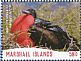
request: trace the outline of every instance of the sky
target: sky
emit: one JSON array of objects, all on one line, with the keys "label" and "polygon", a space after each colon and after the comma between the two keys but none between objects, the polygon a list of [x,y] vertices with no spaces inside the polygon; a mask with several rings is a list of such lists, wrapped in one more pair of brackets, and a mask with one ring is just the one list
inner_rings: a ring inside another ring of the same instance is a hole
[{"label": "sky", "polygon": [[[54,2],[54,4],[52,6],[53,9],[58,8],[60,6],[68,8],[69,7],[72,5],[76,5],[75,6],[79,4],[78,2]],[[31,8],[35,8],[39,5],[43,4],[44,3],[48,3],[46,2],[30,2],[32,3],[29,2],[24,4],[27,6],[30,6]]]}]

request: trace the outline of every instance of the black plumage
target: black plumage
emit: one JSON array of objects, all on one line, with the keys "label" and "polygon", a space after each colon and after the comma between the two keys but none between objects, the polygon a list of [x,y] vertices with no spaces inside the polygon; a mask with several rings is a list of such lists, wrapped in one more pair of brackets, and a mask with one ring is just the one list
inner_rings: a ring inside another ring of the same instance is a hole
[{"label": "black plumage", "polygon": [[50,46],[53,50],[56,49],[63,49],[66,44],[66,47],[69,47],[69,44],[71,41],[66,32],[65,31],[64,32],[62,28],[57,25],[53,25],[53,23],[49,21],[44,21],[46,20],[39,19],[39,22],[34,24],[36,25],[35,26],[33,30],[34,31],[36,32],[31,32],[31,36],[30,36],[34,41],[37,47],[38,46],[43,45],[41,46],[46,47],[50,48]]}]

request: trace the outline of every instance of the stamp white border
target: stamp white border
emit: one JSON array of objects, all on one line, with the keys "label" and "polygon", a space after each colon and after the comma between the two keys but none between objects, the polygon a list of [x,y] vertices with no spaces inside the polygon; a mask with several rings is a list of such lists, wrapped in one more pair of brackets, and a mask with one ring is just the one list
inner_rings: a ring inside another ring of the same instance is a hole
[{"label": "stamp white border", "polygon": [[[5,60],[9,61],[9,60],[13,60],[14,61],[17,60],[17,61],[20,61],[23,60],[26,61],[27,60],[29,61],[30,60],[30,61],[34,61],[37,60],[37,61],[41,60],[42,61],[42,60],[49,61],[49,60],[52,60],[53,61],[55,60],[55,61],[57,60],[60,61],[61,59],[62,61],[67,61],[67,60],[75,60],[75,61],[79,61],[81,59],[81,51],[77,51],[77,53],[79,54],[79,58],[77,57],[74,59],[74,57],[72,58],[67,57],[62,59],[62,58],[56,58],[56,59],[53,59],[54,56],[51,59],[50,58],[49,59],[47,58],[47,59],[42,58],[42,59],[37,59],[35,58],[34,60],[33,57],[29,59],[30,58],[26,59],[24,58],[24,59],[22,59],[22,56],[21,59],[17,58],[14,57],[14,58],[11,59],[12,58],[8,59],[8,57],[6,58],[6,57],[4,57],[6,51],[15,51],[10,49],[10,50],[4,50],[4,51],[2,50],[2,51],[0,51],[1,53],[0,54],[1,61],[2,61],[2,59]],[[1,4],[1,2],[80,2],[80,24],[81,24],[81,0],[1,0],[0,4]],[[68,54],[69,52],[59,52],[60,53],[56,52],[56,54],[58,54],[57,56],[60,57],[59,55],[65,54],[65,53]],[[0,10],[2,14],[2,8],[0,8]],[[81,25],[80,25],[80,30],[81,30]],[[80,31],[80,35],[81,35],[81,31]],[[1,15],[1,18],[2,18],[2,15]],[[26,48],[22,49],[23,50]],[[16,51],[17,49],[15,49]],[[28,49],[29,51],[30,49]],[[2,54],[3,54],[3,57]],[[1,6],[2,7],[2,5]],[[21,51],[21,49],[20,50]],[[1,47],[0,47],[1,48]],[[32,48],[33,49],[33,48]],[[39,49],[40,50],[40,49]],[[3,51],[3,52],[2,51]]]}]

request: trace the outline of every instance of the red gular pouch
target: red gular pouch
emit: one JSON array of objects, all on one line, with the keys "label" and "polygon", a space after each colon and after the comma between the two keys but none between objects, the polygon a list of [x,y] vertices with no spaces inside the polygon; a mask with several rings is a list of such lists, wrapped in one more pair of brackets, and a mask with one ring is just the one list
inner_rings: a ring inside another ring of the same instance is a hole
[{"label": "red gular pouch", "polygon": [[[22,15],[17,17],[12,24],[11,31],[12,34],[18,33],[17,34],[13,40],[19,44],[19,45],[24,46],[28,46],[29,45],[34,46],[34,44],[33,40],[29,37],[27,33],[29,28],[34,24],[34,17],[32,15],[28,14],[29,15]],[[20,32],[19,33],[19,31],[20,31]]]},{"label": "red gular pouch", "polygon": [[34,23],[34,17],[31,15],[20,15],[22,16],[18,16],[14,21],[12,24],[11,31],[11,33],[13,33],[17,31],[28,31],[28,30]]},{"label": "red gular pouch", "polygon": [[27,32],[23,32],[19,33],[15,38],[14,41],[18,43],[20,46],[26,47],[30,46],[28,47],[34,47],[35,44],[34,43],[32,39],[28,36]]}]

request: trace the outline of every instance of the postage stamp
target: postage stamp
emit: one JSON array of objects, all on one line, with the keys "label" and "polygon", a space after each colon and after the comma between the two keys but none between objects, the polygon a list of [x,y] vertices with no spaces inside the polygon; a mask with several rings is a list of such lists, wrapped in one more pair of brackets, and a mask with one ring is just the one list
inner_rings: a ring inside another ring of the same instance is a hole
[{"label": "postage stamp", "polygon": [[1,3],[1,16],[0,26],[1,32],[0,51],[1,61],[3,60],[3,61],[7,60],[6,61],[14,60],[12,61],[28,61],[26,60],[35,61],[46,61],[53,60],[51,61],[58,60],[65,60],[63,61],[70,60],[77,60],[79,61],[81,58],[80,54],[81,44],[80,45],[81,41],[80,34],[81,30],[80,25],[81,22],[80,21],[81,17],[80,19],[80,1],[78,0],[12,0],[2,0]]}]

